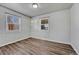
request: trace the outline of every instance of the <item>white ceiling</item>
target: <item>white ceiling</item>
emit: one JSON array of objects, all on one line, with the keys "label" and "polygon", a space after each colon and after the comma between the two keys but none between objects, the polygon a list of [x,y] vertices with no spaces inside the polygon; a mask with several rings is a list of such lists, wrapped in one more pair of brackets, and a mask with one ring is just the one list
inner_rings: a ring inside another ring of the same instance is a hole
[{"label": "white ceiling", "polygon": [[18,11],[26,15],[31,16],[31,17],[40,15],[49,13],[61,10],[70,8],[72,5],[71,3],[39,3],[39,7],[36,9],[32,8],[32,3],[1,3],[0,5],[2,5],[14,10]]}]

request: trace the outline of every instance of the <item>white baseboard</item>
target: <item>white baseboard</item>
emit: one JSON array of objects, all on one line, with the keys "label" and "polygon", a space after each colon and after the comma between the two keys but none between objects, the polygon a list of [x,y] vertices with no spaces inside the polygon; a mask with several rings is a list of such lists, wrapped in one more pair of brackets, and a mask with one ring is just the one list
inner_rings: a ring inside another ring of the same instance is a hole
[{"label": "white baseboard", "polygon": [[75,50],[78,55],[79,55],[79,53],[77,49],[74,45],[74,44],[71,43],[72,48]]},{"label": "white baseboard", "polygon": [[10,44],[23,40],[28,38],[30,37],[24,37],[22,38],[21,38],[17,40],[12,41],[4,44],[0,45],[0,47]]},{"label": "white baseboard", "polygon": [[47,38],[39,37],[35,36],[31,36],[31,37],[39,39],[44,40],[55,42],[66,44],[69,44],[70,46],[70,43],[64,42],[57,41]]}]

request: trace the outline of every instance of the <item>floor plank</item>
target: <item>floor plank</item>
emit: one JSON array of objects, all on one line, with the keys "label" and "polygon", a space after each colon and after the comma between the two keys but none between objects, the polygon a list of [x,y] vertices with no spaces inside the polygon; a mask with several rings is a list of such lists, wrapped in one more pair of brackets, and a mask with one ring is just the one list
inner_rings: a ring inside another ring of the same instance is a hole
[{"label": "floor plank", "polygon": [[19,41],[15,43],[10,44],[2,47],[0,47],[0,55],[77,55],[73,48],[69,45],[60,43],[54,42],[43,40],[38,39],[34,38],[30,38],[26,39]]}]

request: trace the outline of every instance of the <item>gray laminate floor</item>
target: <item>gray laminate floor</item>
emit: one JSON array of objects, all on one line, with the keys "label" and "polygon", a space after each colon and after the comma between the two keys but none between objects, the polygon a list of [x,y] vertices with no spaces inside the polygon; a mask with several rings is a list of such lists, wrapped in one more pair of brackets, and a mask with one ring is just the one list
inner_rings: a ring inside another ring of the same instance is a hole
[{"label": "gray laminate floor", "polygon": [[43,40],[32,38],[27,38],[29,39],[25,39],[21,41],[14,43],[1,47],[0,48],[0,54],[3,55],[76,55],[76,53],[70,45],[64,44],[53,42]]}]

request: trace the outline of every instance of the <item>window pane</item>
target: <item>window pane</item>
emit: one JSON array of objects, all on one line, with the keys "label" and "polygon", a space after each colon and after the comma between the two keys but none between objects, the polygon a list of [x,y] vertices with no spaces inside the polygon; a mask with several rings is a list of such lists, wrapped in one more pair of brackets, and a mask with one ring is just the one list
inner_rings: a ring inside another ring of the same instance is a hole
[{"label": "window pane", "polygon": [[8,30],[12,31],[13,30],[19,30],[19,25],[20,27],[19,21],[19,17],[15,16],[10,15],[12,16],[7,16],[7,20]]}]

